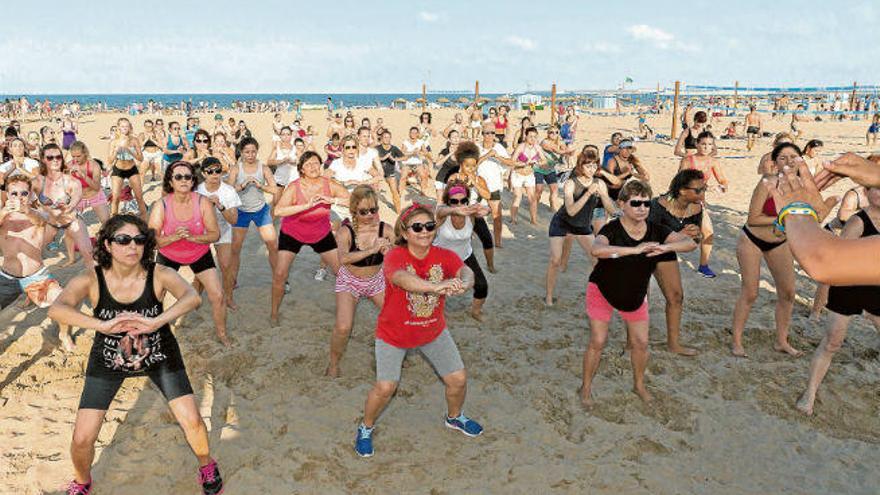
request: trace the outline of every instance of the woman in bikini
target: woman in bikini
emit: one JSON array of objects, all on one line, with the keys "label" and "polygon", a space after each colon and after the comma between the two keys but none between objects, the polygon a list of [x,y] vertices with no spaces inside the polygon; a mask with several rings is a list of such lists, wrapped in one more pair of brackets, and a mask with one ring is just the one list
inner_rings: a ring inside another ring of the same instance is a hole
[{"label": "woman in bikini", "polygon": [[[680,160],[679,171],[691,169],[701,171],[708,182],[714,177],[721,192],[726,193],[729,183],[723,172],[719,162],[712,153],[715,149],[714,137],[710,131],[703,131],[697,137],[697,153],[689,154]],[[714,239],[714,229],[707,209],[704,210],[702,229],[702,236],[700,240],[700,262],[697,270],[704,278],[715,278],[716,274],[708,267]]]},{"label": "woman in bikini", "polygon": [[[689,126],[683,131],[676,144],[674,150],[674,156],[683,157],[697,152],[697,137],[706,130],[706,126],[708,119],[707,113],[703,111],[699,111],[694,114],[693,124]],[[711,154],[716,154],[715,148]]]},{"label": "woman in bikini", "polygon": [[164,132],[160,133],[152,120],[148,119],[143,122],[144,130],[139,136],[143,146],[142,154],[143,158],[140,168],[140,172],[145,179],[146,177],[146,172],[150,170],[151,176],[151,181],[156,181],[157,170],[162,164],[162,157],[163,153],[160,145],[165,139]]},{"label": "woman in bikini", "polygon": [[83,215],[87,209],[91,208],[98,218],[99,223],[103,224],[110,216],[108,200],[101,184],[102,174],[102,169],[95,159],[91,158],[90,153],[84,142],[76,141],[70,145],[69,151],[71,161],[68,165],[71,176],[81,184],[82,196],[76,210]]},{"label": "woman in bikini", "polygon": [[336,297],[336,320],[330,343],[329,362],[325,374],[332,377],[339,377],[339,362],[346,348],[351,332],[358,303],[361,298],[369,299],[380,311],[384,303],[385,281],[382,266],[384,256],[393,246],[393,228],[381,221],[379,217],[378,196],[374,189],[362,184],[354,189],[349,199],[349,206],[351,213],[351,220],[344,221],[336,233],[339,268],[337,273],[335,289]]},{"label": "woman in bikini", "polygon": [[[785,238],[785,234],[774,225],[778,214],[777,207],[765,184],[763,180],[756,185],[750,203],[747,223],[743,228],[737,243],[737,258],[741,275],[741,291],[736,303],[733,315],[733,329],[732,354],[739,357],[748,357],[741,342],[750,311],[758,296],[761,261],[765,261],[771,273],[776,290],[777,297],[775,313],[776,341],[773,347],[776,351],[799,357],[802,353],[790,345],[788,339],[790,322],[794,304],[795,288],[794,259]],[[801,150],[793,143],[783,143],[772,149],[771,158],[777,174],[785,167],[796,167],[801,159]]]},{"label": "woman in bikini", "polygon": [[108,163],[111,168],[111,214],[116,214],[119,210],[120,197],[126,180],[136,200],[140,216],[146,218],[147,208],[143,196],[142,181],[137,164],[143,160],[142,147],[138,138],[132,134],[132,126],[129,120],[123,117],[117,120],[117,137],[109,141],[108,156]]},{"label": "woman in bikini", "polygon": [[546,157],[546,168],[539,167],[535,169],[536,186],[535,191],[536,201],[540,203],[545,183],[549,189],[549,203],[551,210],[557,211],[559,206],[558,189],[559,174],[557,171],[564,168],[570,156],[574,153],[574,149],[569,147],[560,137],[560,129],[556,126],[550,126],[547,131],[547,137],[541,141],[541,148]]},{"label": "woman in bikini", "polygon": [[776,167],[771,157],[772,150],[781,144],[789,143],[793,143],[793,139],[791,135],[784,132],[776,134],[770,151],[764,154],[759,161],[757,172],[760,175],[765,176],[777,174]]},{"label": "woman in bikini", "polygon": [[535,193],[535,167],[546,167],[547,160],[537,143],[538,133],[536,127],[530,127],[525,132],[525,141],[517,146],[513,154],[515,165],[511,174],[510,179],[514,195],[510,210],[510,215],[513,225],[517,224],[517,216],[519,207],[524,191],[529,202],[529,210],[530,224],[537,225],[537,201]]},{"label": "woman in bikini", "polygon": [[[41,149],[41,161],[40,174],[35,181],[34,188],[41,211],[46,215],[46,239],[53,239],[59,229],[63,232],[66,240],[79,249],[86,270],[93,267],[92,248],[85,223],[77,211],[82,194],[81,184],[68,173],[61,148],[56,144],[48,144]],[[62,266],[74,265],[75,259],[71,248],[68,253],[68,260]]]}]

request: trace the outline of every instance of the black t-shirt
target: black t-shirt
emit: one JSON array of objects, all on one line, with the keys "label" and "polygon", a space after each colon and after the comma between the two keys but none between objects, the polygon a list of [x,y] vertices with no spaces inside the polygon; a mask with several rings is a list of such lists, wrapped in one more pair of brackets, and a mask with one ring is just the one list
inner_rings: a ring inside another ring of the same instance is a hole
[{"label": "black t-shirt", "polygon": [[[686,226],[691,224],[700,227],[702,224],[703,210],[691,216],[680,218],[674,215],[659,203],[660,197],[652,199],[648,221],[660,224],[675,232],[679,232]],[[676,253],[670,252],[657,257],[657,262],[668,261],[672,261],[677,259]]]},{"label": "black t-shirt", "polygon": [[391,158],[402,158],[404,155],[402,151],[394,145],[390,145],[390,147],[388,150],[384,149],[382,145],[378,145],[375,149],[377,150],[379,158],[385,157],[386,155],[390,155],[390,157],[380,161],[382,162],[383,168],[388,169],[392,169],[395,165],[395,161]]},{"label": "black t-shirt", "polygon": [[[588,280],[595,283],[604,297],[618,311],[634,311],[639,308],[645,299],[651,275],[661,257],[649,257],[645,254],[616,257],[616,259],[608,258],[599,259]],[[597,234],[607,237],[611,246],[634,247],[644,242],[654,242],[663,243],[673,230],[661,224],[648,221],[645,236],[641,239],[634,239],[629,236],[618,219],[614,219],[604,226]]]},{"label": "black t-shirt", "polygon": [[[456,162],[454,157],[450,157],[445,160],[435,176],[436,181],[446,183],[451,175],[459,172],[460,168],[459,164]],[[445,150],[441,151],[441,157],[446,158],[444,157],[450,153],[447,147]]]}]

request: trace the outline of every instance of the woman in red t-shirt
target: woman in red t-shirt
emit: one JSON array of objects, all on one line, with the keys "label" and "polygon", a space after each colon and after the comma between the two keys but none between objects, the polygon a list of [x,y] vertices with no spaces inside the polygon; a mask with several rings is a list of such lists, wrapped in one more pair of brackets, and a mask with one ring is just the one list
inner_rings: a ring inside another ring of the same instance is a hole
[{"label": "woman in red t-shirt", "polygon": [[462,411],[466,390],[466,373],[457,348],[446,326],[444,315],[445,296],[463,294],[474,285],[474,274],[454,252],[432,245],[435,235],[436,223],[431,208],[414,203],[398,217],[394,231],[397,246],[385,255],[383,268],[386,282],[385,301],[378,318],[375,345],[377,380],[366,400],[363,421],[359,426],[355,444],[356,453],[363,457],[373,456],[372,437],[375,421],[395,392],[399,381],[402,362],[409,350],[418,349],[432,365],[446,386],[447,409],[446,426],[472,437],[480,435],[483,429],[478,423],[465,416]]}]

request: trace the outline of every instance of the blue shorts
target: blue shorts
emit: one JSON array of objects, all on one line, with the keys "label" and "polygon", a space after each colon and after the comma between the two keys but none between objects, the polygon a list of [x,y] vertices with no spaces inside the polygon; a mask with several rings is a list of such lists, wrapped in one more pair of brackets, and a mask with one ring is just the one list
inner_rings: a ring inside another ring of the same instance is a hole
[{"label": "blue shorts", "polygon": [[239,208],[237,220],[234,227],[248,229],[252,221],[258,228],[273,223],[270,206],[268,204],[264,204],[264,206],[259,210],[252,212],[248,212],[244,211]]},{"label": "blue shorts", "polygon": [[552,171],[545,173],[536,171],[534,172],[535,180],[535,184],[548,184],[546,185],[556,184],[558,181],[558,177],[556,171]]},{"label": "blue shorts", "polygon": [[593,211],[593,220],[603,220],[607,217],[607,213],[605,209],[602,207],[596,207]]},{"label": "blue shorts", "polygon": [[880,133],[880,125],[872,123],[869,127],[868,132],[868,133],[872,134],[876,134]]}]

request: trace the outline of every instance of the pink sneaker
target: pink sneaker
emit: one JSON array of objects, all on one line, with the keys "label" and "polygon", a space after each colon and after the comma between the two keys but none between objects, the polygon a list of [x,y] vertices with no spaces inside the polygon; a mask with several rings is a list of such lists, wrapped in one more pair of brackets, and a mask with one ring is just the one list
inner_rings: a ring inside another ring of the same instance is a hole
[{"label": "pink sneaker", "polygon": [[199,468],[198,478],[204,495],[218,495],[223,493],[223,483],[216,460],[212,460],[208,465]]},{"label": "pink sneaker", "polygon": [[70,481],[68,485],[64,488],[67,495],[89,495],[91,492],[91,487],[92,483],[91,478],[88,483],[84,484],[77,483],[75,479]]}]

